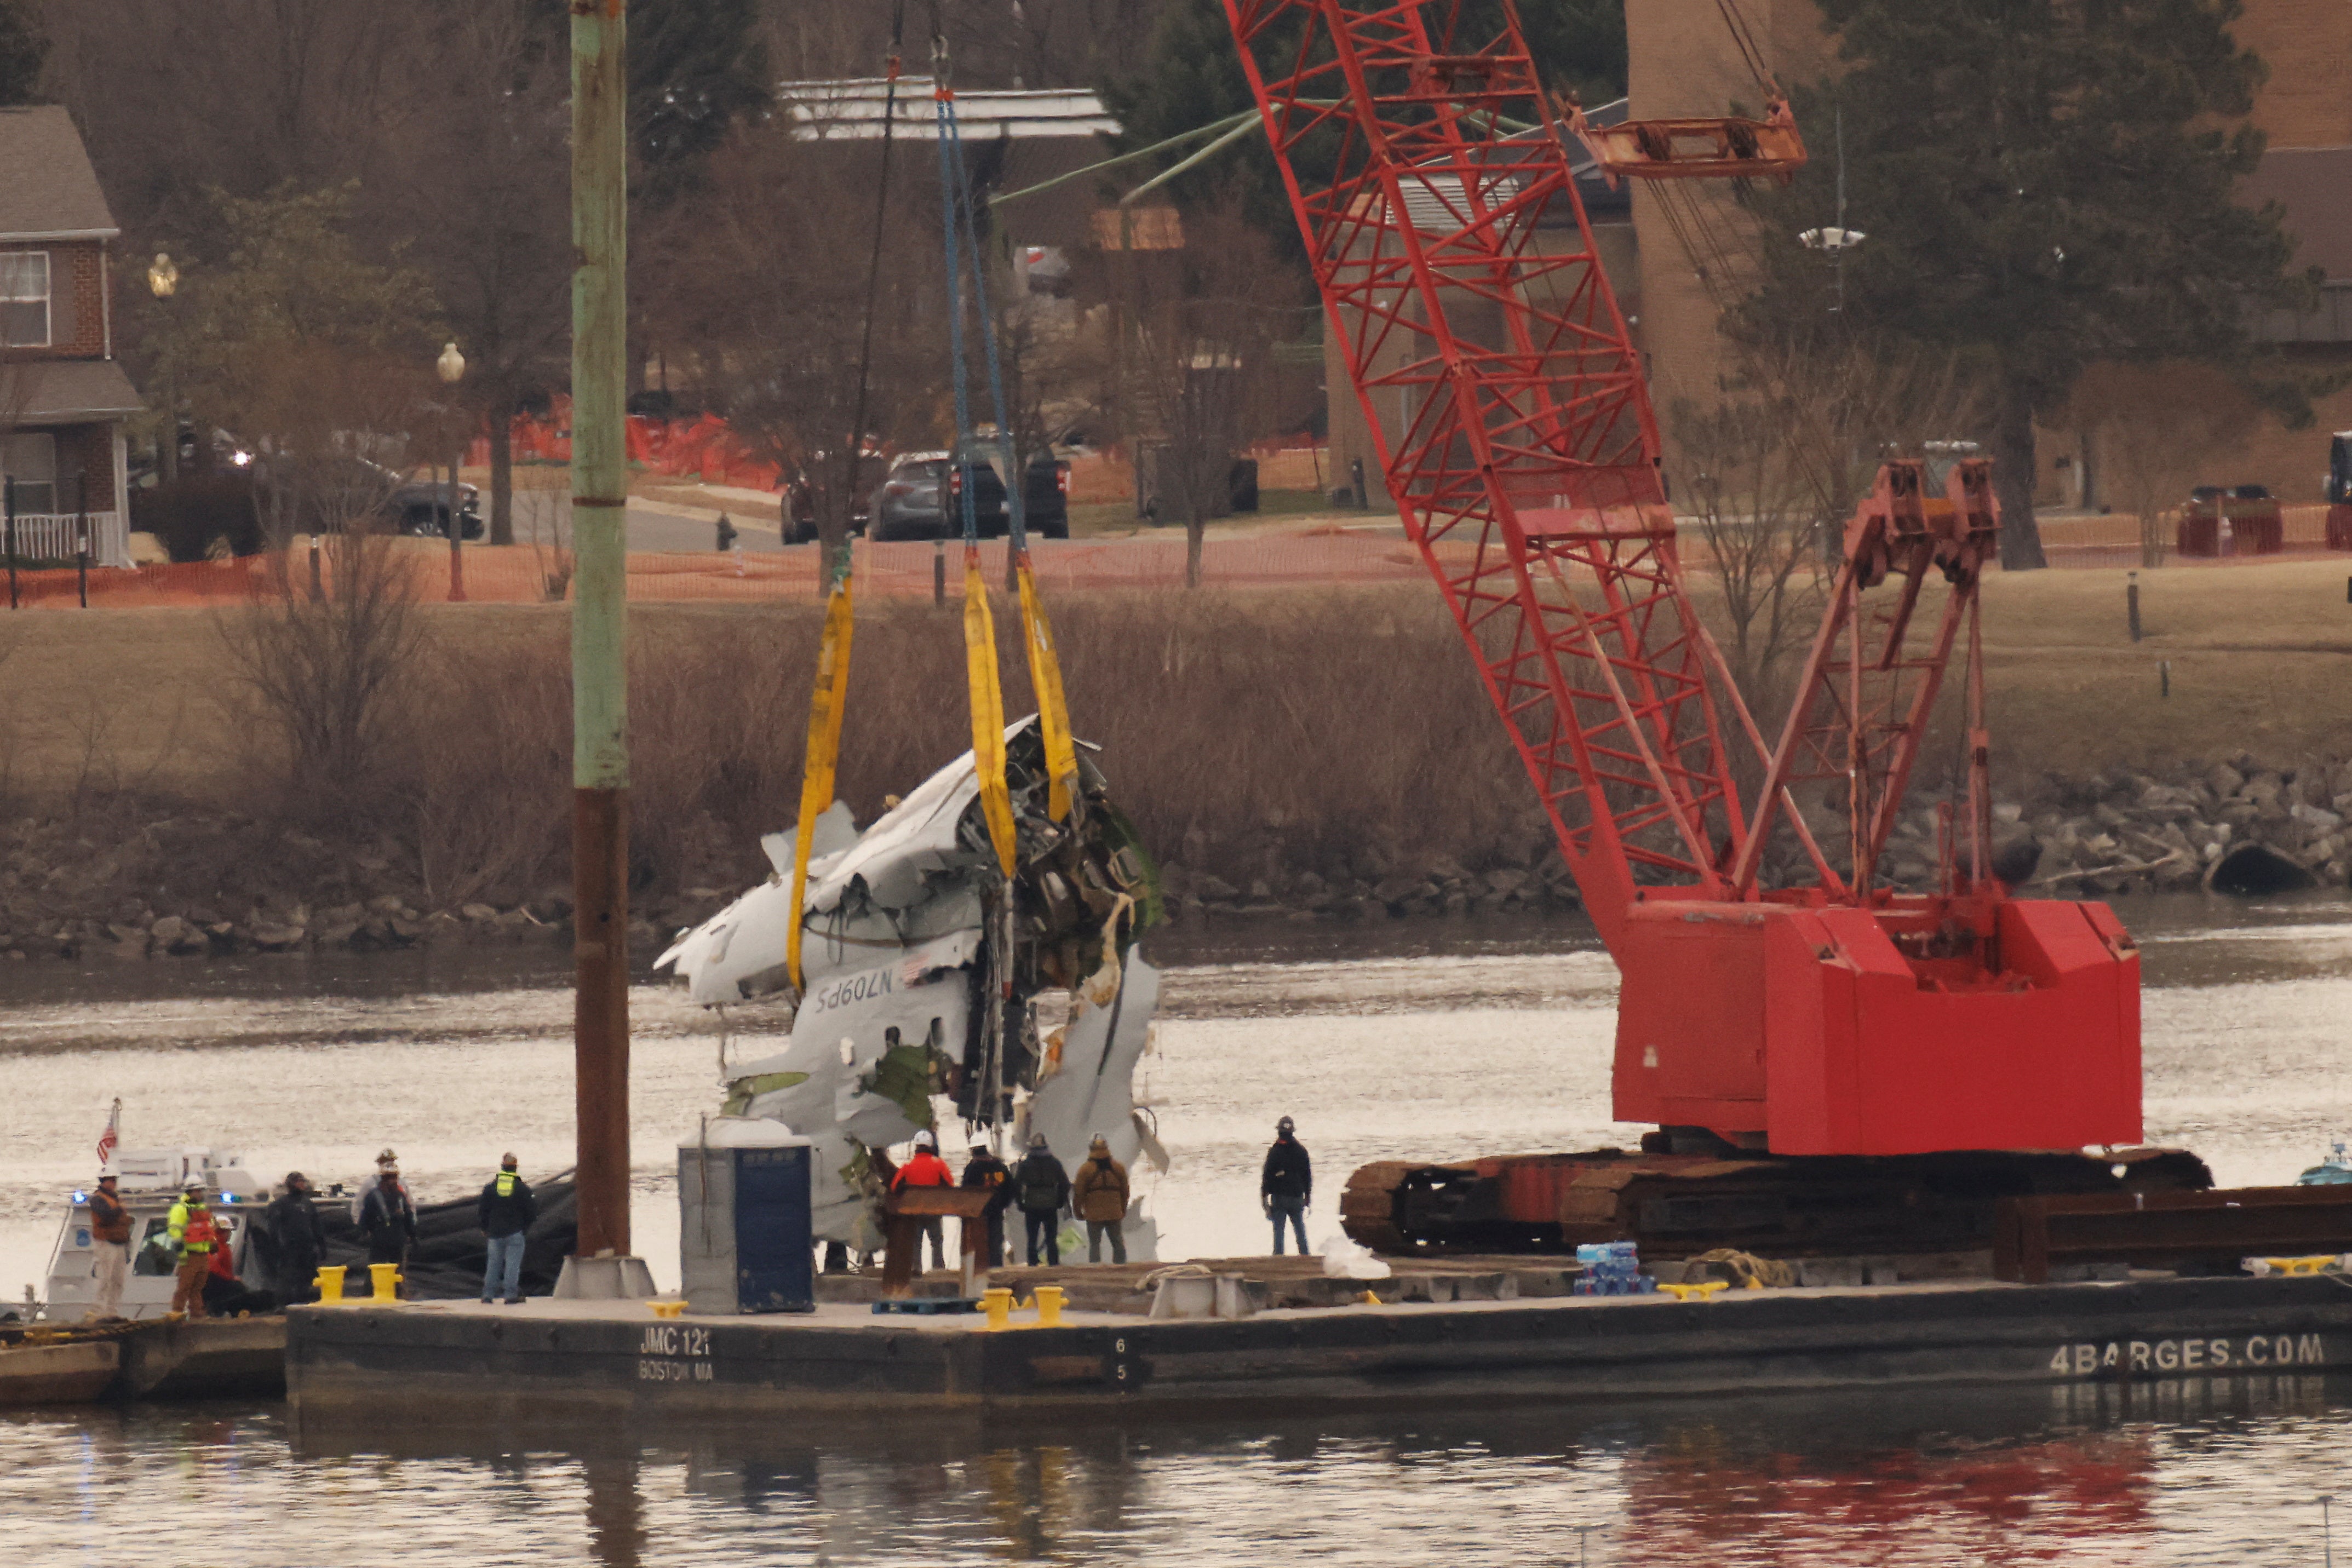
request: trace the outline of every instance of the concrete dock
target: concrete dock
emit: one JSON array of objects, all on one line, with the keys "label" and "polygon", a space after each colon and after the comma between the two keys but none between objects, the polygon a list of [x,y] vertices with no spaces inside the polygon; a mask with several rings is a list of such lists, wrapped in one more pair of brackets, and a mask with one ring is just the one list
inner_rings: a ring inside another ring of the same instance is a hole
[{"label": "concrete dock", "polygon": [[650,1422],[814,1414],[985,1419],[1036,1412],[1171,1415],[1934,1385],[2266,1377],[2352,1368],[2352,1283],[2318,1275],[2019,1286],[1982,1281],[1727,1292],[1709,1300],[1554,1297],[1268,1312],[1243,1319],[1174,1321],[1075,1311],[1052,1329],[1022,1313],[1002,1333],[974,1315],[877,1315],[864,1304],[824,1303],[810,1314],[657,1319],[643,1302],[425,1303],[296,1308],[289,1315],[287,1384],[297,1416],[391,1420],[575,1410]]}]

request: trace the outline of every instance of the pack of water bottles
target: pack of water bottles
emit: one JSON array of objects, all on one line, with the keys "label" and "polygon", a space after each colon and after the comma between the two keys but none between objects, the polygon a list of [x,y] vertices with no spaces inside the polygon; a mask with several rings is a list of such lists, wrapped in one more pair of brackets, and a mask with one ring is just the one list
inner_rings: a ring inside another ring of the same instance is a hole
[{"label": "pack of water bottles", "polygon": [[1585,1272],[1573,1284],[1574,1294],[1587,1296],[1618,1296],[1651,1293],[1656,1290],[1655,1280],[1640,1272],[1637,1244],[1629,1240],[1578,1246],[1576,1255]]}]

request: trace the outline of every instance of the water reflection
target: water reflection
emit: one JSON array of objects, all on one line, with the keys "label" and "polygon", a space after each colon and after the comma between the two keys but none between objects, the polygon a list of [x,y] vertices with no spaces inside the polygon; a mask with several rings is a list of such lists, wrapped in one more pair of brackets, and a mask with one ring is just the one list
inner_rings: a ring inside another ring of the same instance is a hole
[{"label": "water reflection", "polygon": [[1594,1563],[2126,1564],[2317,1559],[2315,1496],[2330,1488],[2352,1420],[2344,1386],[2284,1376],[2149,1385],[1906,1393],[1134,1427],[1089,1421],[979,1428],[950,1422],[884,1429],[769,1423],[656,1432],[631,1441],[593,1418],[519,1426],[501,1416],[421,1430],[305,1419],[298,1431],[274,1409],[0,1418],[0,1499],[16,1561],[181,1562],[188,1542],[233,1542],[237,1562],[389,1561],[432,1565],[497,1561],[625,1565],[678,1563],[1324,1562],[1341,1564],[1572,1563],[1582,1531]]}]

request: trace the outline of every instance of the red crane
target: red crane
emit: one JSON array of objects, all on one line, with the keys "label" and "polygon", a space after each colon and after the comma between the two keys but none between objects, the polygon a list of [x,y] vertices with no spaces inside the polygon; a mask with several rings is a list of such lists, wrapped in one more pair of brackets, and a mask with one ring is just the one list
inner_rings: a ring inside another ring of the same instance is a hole
[{"label": "red crane", "polygon": [[[1875,876],[1955,645],[1979,643],[1977,586],[1998,531],[1983,463],[1959,463],[1937,497],[1919,463],[1890,463],[1846,532],[1845,559],[1784,729],[1769,746],[1688,598],[1641,363],[1597,254],[1562,138],[1507,0],[1497,30],[1475,32],[1463,0],[1224,0],[1326,307],[1406,530],[1438,583],[1540,796],[1591,915],[1622,972],[1613,1085],[1619,1119],[1709,1131],[1732,1146],[1792,1155],[1884,1155],[2129,1145],[2141,1135],[2137,951],[2104,905],[2015,899],[1989,869],[1981,663],[1968,667],[1968,809],[1949,829],[1937,892],[1896,894]],[[1803,159],[1794,125],[1776,99],[1766,120],[1635,121],[1584,135],[1609,172],[1643,176],[1786,173]],[[1843,791],[1850,829],[1827,854],[1795,808],[1795,790],[1822,779]],[[1768,836],[1789,831],[1812,881],[1794,889],[1762,885]],[[1763,782],[1745,803],[1739,778]]]}]

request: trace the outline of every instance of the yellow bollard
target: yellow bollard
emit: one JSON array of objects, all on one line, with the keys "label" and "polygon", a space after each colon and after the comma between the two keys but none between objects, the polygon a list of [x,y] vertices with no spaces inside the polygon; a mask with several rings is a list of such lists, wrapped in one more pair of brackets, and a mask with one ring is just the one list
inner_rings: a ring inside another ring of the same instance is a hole
[{"label": "yellow bollard", "polygon": [[982,1292],[981,1300],[987,1320],[987,1329],[992,1332],[1004,1330],[1009,1327],[1009,1318],[1013,1304],[1013,1292],[1010,1289],[998,1287],[986,1290]]},{"label": "yellow bollard", "polygon": [[1718,1280],[1687,1284],[1661,1282],[1657,1287],[1660,1291],[1672,1294],[1678,1301],[1687,1301],[1695,1295],[1703,1301],[1711,1299],[1715,1294],[1727,1289],[1727,1283]]},{"label": "yellow bollard", "polygon": [[316,1285],[321,1304],[333,1304],[342,1301],[347,1272],[343,1266],[320,1267],[317,1273]]},{"label": "yellow bollard", "polygon": [[1037,1314],[1037,1326],[1044,1327],[1060,1326],[1064,1297],[1063,1287],[1041,1285],[1035,1288],[1034,1298]]},{"label": "yellow bollard", "polygon": [[373,1299],[380,1301],[397,1300],[397,1286],[402,1277],[398,1266],[391,1263],[371,1263],[368,1268],[372,1278]]},{"label": "yellow bollard", "polygon": [[679,1318],[684,1314],[688,1303],[682,1300],[652,1300],[647,1302],[648,1308],[657,1319],[673,1320]]}]

